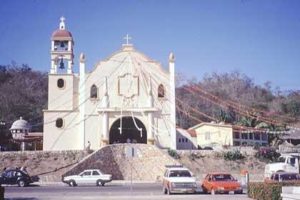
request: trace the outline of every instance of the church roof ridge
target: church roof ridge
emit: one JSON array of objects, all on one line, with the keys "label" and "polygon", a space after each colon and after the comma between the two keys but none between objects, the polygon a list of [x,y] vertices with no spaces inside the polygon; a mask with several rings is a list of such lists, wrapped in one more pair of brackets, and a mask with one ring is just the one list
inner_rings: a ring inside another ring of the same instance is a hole
[{"label": "church roof ridge", "polygon": [[[114,52],[108,56],[104,59],[97,62],[96,63],[93,68],[90,72],[91,73],[97,69],[97,67],[103,63],[111,61],[116,61],[112,58],[120,54],[125,53],[130,53],[130,56],[134,55],[132,53],[139,55],[147,62],[156,64],[160,69],[161,70],[165,73],[166,73],[164,68],[162,67],[161,63],[149,57],[145,54],[133,47],[135,46],[131,44],[123,44],[121,48],[118,50]],[[120,61],[121,63],[121,60]]]}]

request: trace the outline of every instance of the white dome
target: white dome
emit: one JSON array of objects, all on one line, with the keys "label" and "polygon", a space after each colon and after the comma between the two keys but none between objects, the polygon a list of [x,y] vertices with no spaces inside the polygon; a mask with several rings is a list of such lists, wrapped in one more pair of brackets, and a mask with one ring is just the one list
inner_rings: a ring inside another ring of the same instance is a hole
[{"label": "white dome", "polygon": [[29,130],[30,128],[30,127],[29,123],[25,120],[21,119],[23,118],[21,116],[20,119],[15,121],[12,125],[10,129],[11,130]]}]

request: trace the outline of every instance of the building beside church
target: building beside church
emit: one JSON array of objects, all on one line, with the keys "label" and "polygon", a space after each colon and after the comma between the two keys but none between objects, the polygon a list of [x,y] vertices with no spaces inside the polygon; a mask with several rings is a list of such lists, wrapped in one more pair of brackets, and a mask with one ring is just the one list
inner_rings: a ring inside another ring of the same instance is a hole
[{"label": "building beside church", "polygon": [[71,33],[66,28],[65,19],[61,18],[59,28],[53,32],[51,39],[51,67],[49,75],[48,98],[48,108],[44,112],[44,127],[43,150],[76,150],[85,149],[89,144],[91,149],[97,149],[107,144],[122,143],[144,143],[156,145],[160,147],[176,149],[175,95],[175,62],[174,55],[170,53],[168,70],[164,69],[160,64],[138,51],[130,44],[128,34],[126,43],[119,50],[97,64],[92,71],[86,72],[85,55],[81,54],[79,60],[79,73],[74,73],[74,39]]},{"label": "building beside church", "polygon": [[200,148],[220,146],[253,146],[257,145],[260,146],[264,146],[268,145],[268,135],[265,133],[255,129],[247,129],[246,127],[244,131],[241,127],[237,128],[234,125],[222,123],[224,122],[218,123],[212,122],[210,123],[201,123],[189,128],[189,131],[194,131],[196,135],[197,145]]}]

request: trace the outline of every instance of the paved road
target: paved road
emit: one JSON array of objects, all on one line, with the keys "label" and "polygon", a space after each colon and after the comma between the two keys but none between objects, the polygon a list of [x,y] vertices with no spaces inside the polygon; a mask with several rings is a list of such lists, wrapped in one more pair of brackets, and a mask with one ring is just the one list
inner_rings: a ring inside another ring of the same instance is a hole
[{"label": "paved road", "polygon": [[163,195],[162,192],[161,184],[155,183],[144,183],[134,184],[131,191],[130,184],[115,184],[111,183],[103,187],[89,186],[71,187],[64,185],[52,185],[34,186],[30,187],[20,188],[16,186],[9,186],[5,187],[5,199],[10,200],[53,200],[51,199],[68,200],[81,199],[85,200],[100,199],[133,199],[154,200],[169,199],[167,200],[176,199],[182,199],[186,200],[191,199],[191,200],[195,199],[212,200],[218,199],[229,200],[250,200],[244,195],[207,195],[201,194],[181,195],[183,194],[167,196],[169,195]]}]

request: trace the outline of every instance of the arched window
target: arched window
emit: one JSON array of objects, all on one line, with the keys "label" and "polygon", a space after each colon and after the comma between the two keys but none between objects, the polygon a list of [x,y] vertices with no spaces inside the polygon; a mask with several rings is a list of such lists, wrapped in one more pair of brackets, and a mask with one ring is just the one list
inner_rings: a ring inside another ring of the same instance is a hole
[{"label": "arched window", "polygon": [[65,84],[65,81],[64,80],[60,78],[60,79],[57,80],[57,87],[60,88],[64,88]]},{"label": "arched window", "polygon": [[165,97],[165,89],[163,85],[161,83],[158,88],[158,97],[161,98]]},{"label": "arched window", "polygon": [[92,85],[90,91],[90,98],[97,98],[98,97],[97,92],[98,94],[98,89],[96,85]]},{"label": "arched window", "polygon": [[56,121],[56,127],[58,128],[62,128],[63,126],[63,119],[62,118],[58,118]]}]

